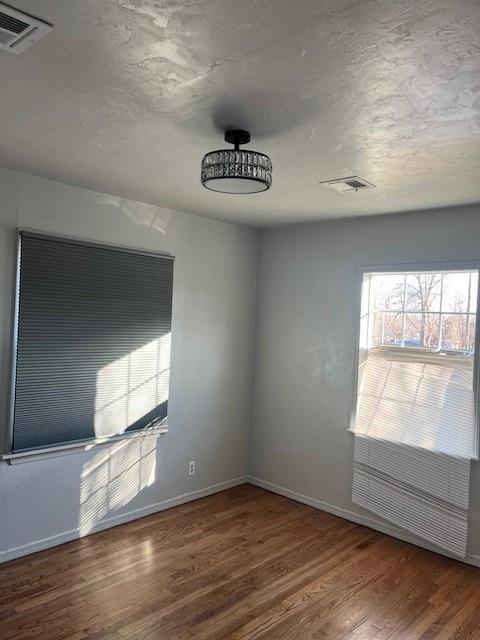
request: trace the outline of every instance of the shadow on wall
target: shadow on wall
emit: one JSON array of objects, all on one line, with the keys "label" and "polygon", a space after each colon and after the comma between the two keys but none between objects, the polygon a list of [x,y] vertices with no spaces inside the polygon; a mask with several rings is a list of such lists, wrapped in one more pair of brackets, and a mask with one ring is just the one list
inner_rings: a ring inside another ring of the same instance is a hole
[{"label": "shadow on wall", "polygon": [[131,501],[143,490],[154,483],[156,475],[156,446],[157,438],[153,436],[148,436],[120,442],[106,449],[99,451],[92,460],[84,465],[81,476],[80,495],[79,528],[81,535],[86,535],[94,528],[95,524],[108,514],[125,506]]},{"label": "shadow on wall", "polygon": [[[96,382],[94,425],[96,437],[138,429],[167,416],[171,335],[169,332],[108,364],[98,371]],[[155,482],[157,437],[147,436],[118,443],[100,452],[84,466],[81,477],[79,527],[81,535],[87,535],[97,522],[112,512],[124,507],[144,489]]]}]

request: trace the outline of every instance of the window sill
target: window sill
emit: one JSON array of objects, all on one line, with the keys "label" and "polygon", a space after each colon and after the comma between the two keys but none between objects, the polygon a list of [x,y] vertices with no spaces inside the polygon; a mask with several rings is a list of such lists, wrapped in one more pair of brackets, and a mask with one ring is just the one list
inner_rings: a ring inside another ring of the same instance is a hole
[{"label": "window sill", "polygon": [[117,442],[122,441],[155,436],[158,437],[164,434],[168,433],[168,425],[163,424],[159,426],[146,429],[117,435],[109,437],[99,438],[75,442],[67,444],[56,445],[43,448],[13,453],[6,453],[1,455],[1,460],[10,465],[20,464],[28,462],[32,462],[61,456],[80,453],[94,449],[106,447]]}]

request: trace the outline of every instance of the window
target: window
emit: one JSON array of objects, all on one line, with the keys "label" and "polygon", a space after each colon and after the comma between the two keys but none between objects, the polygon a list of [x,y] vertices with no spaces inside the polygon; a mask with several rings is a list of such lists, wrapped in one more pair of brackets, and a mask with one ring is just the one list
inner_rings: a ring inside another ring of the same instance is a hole
[{"label": "window", "polygon": [[477,455],[478,433],[476,410],[477,356],[476,352],[478,280],[478,269],[472,270],[419,270],[364,273],[362,280],[357,382],[352,430],[355,435],[354,460],[353,501],[399,526],[457,555],[465,555],[467,534],[470,461]]},{"label": "window", "polygon": [[128,433],[166,424],[168,403],[173,271],[173,260],[169,257],[143,253],[31,234],[21,233],[20,241],[16,354],[12,406],[11,449],[14,453],[112,437],[121,437]]},{"label": "window", "polygon": [[478,271],[418,271],[398,273],[366,273],[363,279],[357,407],[354,431],[383,439],[407,444],[445,453],[469,458],[476,454],[476,423],[474,413],[474,376]]}]

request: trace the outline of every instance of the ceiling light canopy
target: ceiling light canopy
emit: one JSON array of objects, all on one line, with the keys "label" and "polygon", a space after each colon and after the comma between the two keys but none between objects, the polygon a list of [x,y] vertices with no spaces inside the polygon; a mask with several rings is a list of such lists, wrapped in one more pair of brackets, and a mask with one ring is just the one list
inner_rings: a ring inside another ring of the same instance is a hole
[{"label": "ceiling light canopy", "polygon": [[228,130],[225,134],[225,141],[234,145],[234,149],[228,149],[213,151],[205,155],[202,161],[201,180],[203,186],[209,190],[232,194],[249,194],[268,190],[272,182],[272,164],[270,159],[267,155],[254,151],[246,151],[240,150],[240,146],[250,142],[250,133],[242,130]]}]

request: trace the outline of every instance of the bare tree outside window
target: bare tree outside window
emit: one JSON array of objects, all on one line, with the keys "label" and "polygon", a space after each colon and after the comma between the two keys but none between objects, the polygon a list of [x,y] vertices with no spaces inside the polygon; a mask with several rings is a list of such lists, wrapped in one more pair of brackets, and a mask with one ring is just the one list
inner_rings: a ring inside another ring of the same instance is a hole
[{"label": "bare tree outside window", "polygon": [[432,317],[431,313],[436,310],[437,304],[441,296],[441,286],[444,275],[423,273],[424,274],[411,274],[407,277],[406,294],[406,309],[419,309],[419,313],[410,318],[416,333],[418,333],[420,345],[428,347],[437,346],[439,343],[439,329],[437,318]]},{"label": "bare tree outside window", "polygon": [[464,271],[462,272],[425,272],[385,274],[372,274],[373,304],[373,346],[394,346],[465,352],[472,353],[474,348],[477,288],[478,284],[478,271]]}]

